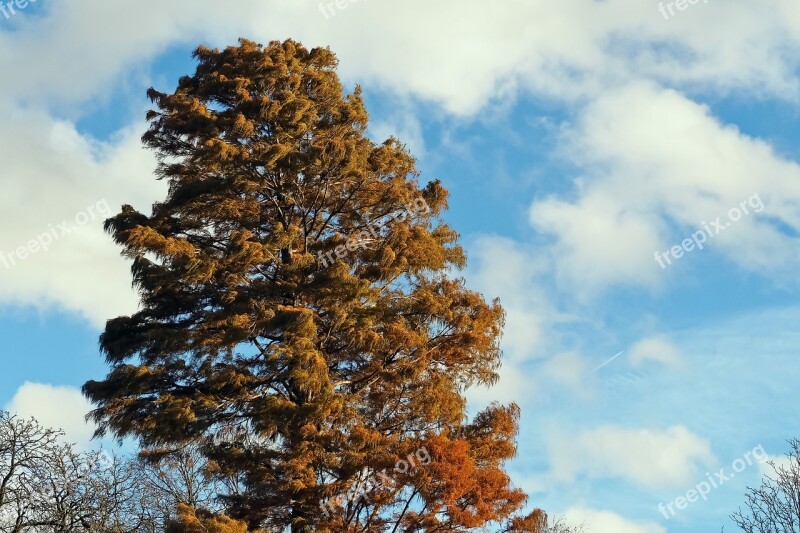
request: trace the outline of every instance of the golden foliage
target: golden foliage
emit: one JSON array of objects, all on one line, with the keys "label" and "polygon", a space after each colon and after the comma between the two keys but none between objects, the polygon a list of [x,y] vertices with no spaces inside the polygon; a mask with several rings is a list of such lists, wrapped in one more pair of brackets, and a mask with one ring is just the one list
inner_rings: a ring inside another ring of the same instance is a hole
[{"label": "golden foliage", "polygon": [[179,504],[177,510],[178,518],[169,524],[166,529],[166,533],[248,533],[247,525],[243,522],[237,521],[225,516],[216,516],[196,510],[184,504]]},{"label": "golden foliage", "polygon": [[[104,380],[85,383],[84,392],[98,405],[92,416],[103,432],[138,437],[145,448],[201,442],[214,474],[234,476],[243,484],[240,493],[223,495],[229,517],[270,530],[377,531],[396,523],[405,531],[439,530],[460,531],[511,518],[526,499],[502,470],[504,462],[515,454],[517,407],[493,406],[467,423],[464,388],[496,382],[504,313],[498,302],[487,302],[450,273],[466,264],[457,233],[442,221],[448,194],[438,181],[420,187],[414,159],[396,138],[377,144],[366,138],[367,115],[359,88],[346,95],[336,73],[337,59],[328,49],[308,50],[292,40],[262,46],[245,40],[223,50],[198,47],[196,73],[182,78],[173,93],[147,92],[155,106],[143,142],[159,156],[158,177],[168,180],[169,193],[147,216],[126,205],[105,226],[133,262],[133,278],[143,303],[136,315],[109,320],[100,344],[112,368]],[[320,503],[347,493],[366,472],[387,472],[397,483],[370,490],[369,498],[353,497],[325,513]],[[182,532],[195,527],[240,528],[239,523],[182,509]],[[235,423],[246,428],[248,438],[232,443],[209,442],[214,430]],[[397,473],[393,469],[423,445],[432,451],[432,463]],[[364,236],[364,246],[346,246],[352,236]],[[409,212],[414,203],[427,205],[425,211]]]}]

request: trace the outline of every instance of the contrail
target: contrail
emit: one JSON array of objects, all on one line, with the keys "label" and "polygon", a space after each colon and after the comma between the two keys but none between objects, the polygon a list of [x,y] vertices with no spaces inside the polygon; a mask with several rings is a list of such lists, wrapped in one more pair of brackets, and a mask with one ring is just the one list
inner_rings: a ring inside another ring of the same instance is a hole
[{"label": "contrail", "polygon": [[602,368],[610,363],[618,357],[624,352],[622,351],[621,351],[594,369],[595,372]]}]

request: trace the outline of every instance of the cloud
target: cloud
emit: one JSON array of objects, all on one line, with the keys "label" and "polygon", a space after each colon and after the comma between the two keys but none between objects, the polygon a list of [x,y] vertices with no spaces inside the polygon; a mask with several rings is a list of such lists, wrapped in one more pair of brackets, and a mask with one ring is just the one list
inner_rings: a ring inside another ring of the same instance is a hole
[{"label": "cloud", "polygon": [[629,361],[635,366],[639,366],[648,361],[652,361],[660,363],[666,366],[676,367],[683,364],[683,357],[679,349],[666,338],[661,336],[656,336],[643,339],[635,343],[629,350]]},{"label": "cloud", "polygon": [[[798,469],[796,463],[797,461],[785,455],[781,455],[777,456],[767,456],[767,459],[763,461],[758,461],[759,472],[760,476],[775,479],[780,469],[783,469],[787,472],[791,472]],[[774,464],[769,464],[771,462]]]},{"label": "cloud", "polygon": [[[0,158],[4,163],[4,171],[0,176],[0,186],[5,192],[0,198],[0,209],[6,222],[0,228],[0,251],[6,255],[0,261],[0,302],[10,302],[42,308],[54,307],[80,313],[97,327],[108,319],[137,310],[137,299],[130,282],[129,263],[119,256],[120,250],[102,230],[103,219],[113,211],[114,215],[123,203],[129,203],[145,211],[166,186],[152,177],[155,161],[152,155],[139,147],[138,133],[132,129],[121,132],[111,141],[102,143],[79,133],[72,124],[54,119],[43,113],[16,110],[5,113],[0,133]],[[18,249],[28,247],[29,242],[54,231],[58,237],[46,251],[41,248],[19,260]],[[57,226],[67,221],[70,234],[64,234]],[[86,209],[91,207],[95,208],[90,217]]]},{"label": "cloud", "polygon": [[[502,341],[503,365],[499,371],[500,381],[495,387],[470,389],[469,394],[470,401],[484,404],[492,401],[528,403],[540,393],[540,384],[533,372],[531,362],[544,360],[555,339],[548,339],[545,333],[561,317],[550,304],[550,298],[543,289],[539,279],[546,269],[546,263],[536,253],[523,249],[516,241],[496,235],[482,235],[470,247],[473,256],[467,277],[471,285],[490,299],[499,297],[507,315]],[[562,373],[561,377],[568,377]]]},{"label": "cloud", "polygon": [[[784,98],[797,93],[797,53],[800,38],[799,9],[793,0],[773,0],[757,5],[742,0],[698,6],[665,22],[655,6],[634,0],[537,2],[513,0],[502,6],[475,0],[452,5],[413,0],[400,4],[378,1],[354,3],[327,20],[319,11],[318,2],[286,2],[279,0],[243,0],[229,9],[212,0],[175,0],[167,4],[136,0],[101,3],[89,0],[43,5],[44,14],[23,13],[14,18],[15,31],[0,31],[0,70],[17,74],[4,82],[0,94],[37,101],[86,99],[105,92],[107,85],[176,43],[191,46],[202,40],[225,45],[242,35],[263,41],[292,36],[313,45],[329,45],[341,55],[342,69],[349,79],[367,82],[395,93],[435,101],[452,114],[472,114],[495,100],[506,99],[519,89],[563,99],[582,98],[633,79],[650,79],[664,84],[708,85],[721,92],[745,89]],[[206,23],[213,12],[214,25]]]},{"label": "cloud", "polygon": [[379,143],[390,137],[394,137],[400,140],[417,159],[424,159],[426,154],[426,146],[421,122],[415,113],[414,105],[407,100],[389,103],[391,110],[388,115],[378,120],[374,120],[370,123],[368,134],[375,142]]},{"label": "cloud", "polygon": [[659,88],[647,83],[636,83],[601,96],[581,111],[580,118],[565,138],[565,151],[586,173],[575,181],[568,197],[556,195],[533,202],[529,217],[535,229],[554,238],[550,252],[555,257],[558,280],[586,299],[618,284],[654,288],[664,286],[677,267],[664,271],[654,259],[654,253],[668,249],[719,217],[725,222],[731,208],[740,209],[743,200],[750,213],[709,239],[703,250],[695,249],[678,261],[680,267],[700,263],[707,254],[718,254],[742,268],[766,275],[792,275],[800,263],[800,254],[791,233],[800,230],[800,166],[777,155],[768,144],[748,136],[712,117],[708,109],[675,91]]},{"label": "cloud", "polygon": [[23,417],[34,417],[42,426],[56,429],[60,429],[64,431],[68,442],[76,443],[79,449],[88,449],[95,427],[84,420],[85,415],[93,408],[78,388],[26,382],[16,392],[4,409]]},{"label": "cloud", "polygon": [[543,365],[542,376],[544,381],[558,384],[566,388],[576,396],[585,399],[593,398],[594,392],[591,386],[593,383],[592,370],[586,358],[579,353],[573,351],[558,354],[550,359]]},{"label": "cloud", "polygon": [[527,251],[513,240],[495,235],[485,235],[478,238],[471,248],[474,258],[470,266],[469,281],[490,298],[499,297],[508,315],[503,341],[503,347],[508,359],[519,362],[538,358],[542,356],[546,341],[544,333],[555,314],[549,304],[549,299],[537,281],[547,266],[536,253]]},{"label": "cloud", "polygon": [[[791,0],[770,0],[770,7],[737,1],[700,6],[665,23],[656,6],[634,0],[537,2],[514,0],[501,6],[475,0],[452,5],[411,0],[402,6],[386,2],[361,2],[329,19],[299,9],[281,22],[302,37],[323,38],[341,53],[344,70],[354,78],[373,80],[392,90],[434,101],[453,114],[469,114],[520,89],[561,99],[577,100],[633,79],[645,78],[668,84],[709,85],[720,91],[747,89],[781,97],[796,94],[798,85],[795,72],[799,25],[786,19],[799,12]],[[275,16],[271,3],[265,1],[255,17]],[[305,15],[304,24],[293,24],[295,15]]]},{"label": "cloud", "polygon": [[570,483],[581,475],[593,479],[620,478],[637,485],[649,488],[684,486],[696,477],[697,464],[710,465],[715,461],[708,441],[694,434],[685,427],[675,426],[665,430],[649,429],[637,429],[614,426],[602,426],[595,429],[581,430],[573,434],[558,432],[550,435],[547,445],[551,470],[550,475],[555,482]]},{"label": "cloud", "polygon": [[576,507],[566,510],[565,517],[569,523],[584,524],[588,531],[598,533],[666,533],[667,529],[653,522],[637,522],[629,520],[622,516],[610,511],[604,510],[598,510],[580,507]]}]

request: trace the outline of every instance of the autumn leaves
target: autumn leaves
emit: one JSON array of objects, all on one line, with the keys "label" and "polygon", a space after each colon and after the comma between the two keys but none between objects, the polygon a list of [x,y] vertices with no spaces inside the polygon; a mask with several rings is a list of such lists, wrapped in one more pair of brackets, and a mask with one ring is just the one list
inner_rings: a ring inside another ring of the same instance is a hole
[{"label": "autumn leaves", "polygon": [[345,244],[336,246],[333,250],[328,251],[323,257],[322,251],[318,253],[319,264],[326,268],[335,262],[334,254],[337,259],[344,259],[349,252],[354,252],[359,248],[368,248],[370,244],[379,240],[381,233],[397,221],[401,221],[421,215],[430,213],[430,208],[423,198],[419,197],[407,205],[404,210],[399,210],[371,223],[364,229],[347,237]]}]

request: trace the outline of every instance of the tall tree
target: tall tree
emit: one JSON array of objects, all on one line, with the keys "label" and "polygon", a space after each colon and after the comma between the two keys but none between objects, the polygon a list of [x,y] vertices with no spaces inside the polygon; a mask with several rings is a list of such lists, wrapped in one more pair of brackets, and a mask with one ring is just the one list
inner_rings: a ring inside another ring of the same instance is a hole
[{"label": "tall tree", "polygon": [[[212,472],[236,481],[222,496],[227,516],[266,531],[462,531],[502,522],[507,530],[535,531],[535,517],[513,518],[525,501],[525,494],[512,486],[502,464],[515,454],[518,407],[494,405],[467,421],[463,390],[477,384],[494,384],[500,359],[498,344],[505,313],[497,301],[488,303],[451,273],[466,264],[456,233],[439,219],[447,204],[447,193],[437,180],[420,187],[414,159],[395,138],[376,145],[366,137],[367,115],[359,88],[346,96],[336,73],[337,59],[327,48],[306,49],[292,40],[262,46],[242,39],[238,46],[220,50],[198,47],[196,74],[183,77],[172,94],[149,90],[157,109],[148,113],[151,124],[142,141],[159,156],[158,176],[169,181],[169,195],[146,216],[127,205],[105,225],[132,263],[133,280],[142,298],[138,313],[109,320],[99,343],[111,368],[105,380],[86,382],[83,391],[97,406],[92,415],[102,433],[137,437],[148,453],[163,453],[199,442]],[[235,439],[214,438],[223,433],[238,435]]]}]

